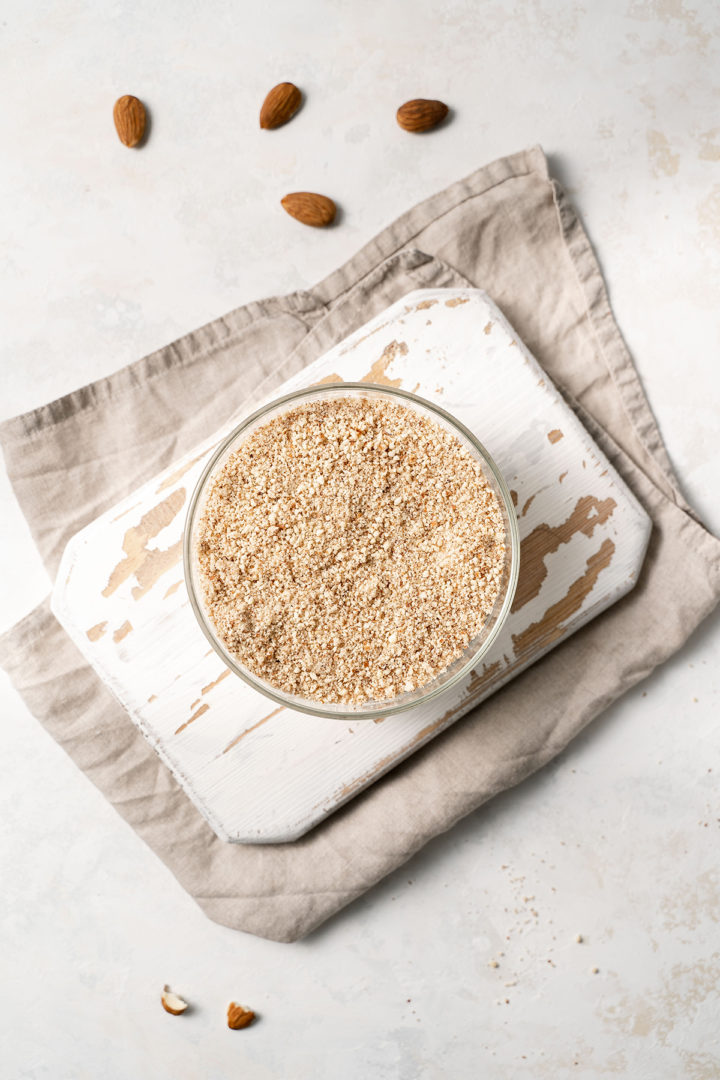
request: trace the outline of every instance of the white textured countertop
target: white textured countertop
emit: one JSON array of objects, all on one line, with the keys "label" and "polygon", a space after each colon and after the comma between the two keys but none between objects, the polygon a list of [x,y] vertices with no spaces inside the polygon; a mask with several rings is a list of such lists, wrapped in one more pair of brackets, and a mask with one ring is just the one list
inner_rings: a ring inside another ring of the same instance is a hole
[{"label": "white textured countertop", "polygon": [[[410,205],[497,156],[540,142],[585,222],[608,280],[611,299],[689,498],[716,533],[720,530],[720,8],[711,0],[634,0],[582,6],[547,0],[524,4],[402,0],[382,5],[324,0],[257,4],[79,2],[30,4],[7,0],[0,21],[1,265],[0,416],[12,416],[120,367],[244,301],[313,284]],[[0,811],[1,1074],[11,1080],[194,1078],[409,1080],[598,1077],[707,1080],[720,1076],[719,631],[716,614],[675,659],[606,713],[549,768],[472,816],[305,942],[288,947],[214,926],[38,725],[0,672],[4,742]],[[1,624],[7,628],[50,588],[3,472],[0,482]],[[299,188],[327,192],[342,206],[341,226],[325,232],[303,229],[278,207],[280,195]],[[295,81],[308,95],[301,116],[271,137],[258,131],[257,113],[266,89],[283,78]],[[452,122],[425,139],[403,134],[394,123],[396,105],[413,96],[441,97],[455,109]],[[151,108],[153,129],[141,152],[122,148],[112,128],[112,103],[122,93],[137,93]],[[228,1032],[223,1015],[231,997],[255,1007],[262,1021],[244,1032]],[[173,1019],[157,1003],[165,981],[196,1003],[195,1013]]]}]

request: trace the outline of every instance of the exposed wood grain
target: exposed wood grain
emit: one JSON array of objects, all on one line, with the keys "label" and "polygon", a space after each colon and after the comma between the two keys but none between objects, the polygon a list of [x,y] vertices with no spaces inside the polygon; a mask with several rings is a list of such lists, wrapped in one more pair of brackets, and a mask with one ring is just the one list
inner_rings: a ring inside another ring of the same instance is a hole
[{"label": "exposed wood grain", "polygon": [[608,497],[602,501],[590,494],[578,499],[573,510],[567,518],[558,525],[552,527],[542,522],[521,540],[520,577],[512,608],[512,612],[517,612],[539,593],[547,574],[546,557],[558,550],[561,545],[570,543],[574,535],[580,532],[590,538],[596,526],[604,524],[612,514],[616,506],[615,499]]},{"label": "exposed wood grain", "polygon": [[232,749],[243,739],[252,732],[269,721],[272,718],[282,711],[284,707],[280,706],[265,716],[260,720],[249,728],[242,732],[228,744],[222,752],[224,755]]},{"label": "exposed wood grain", "polygon": [[393,340],[386,346],[381,355],[372,365],[369,371],[360,378],[360,382],[383,385],[391,387],[400,387],[403,379],[391,379],[387,377],[386,372],[388,367],[398,355],[407,355],[408,347],[406,343]]},{"label": "exposed wood grain", "polygon": [[[147,546],[150,541],[169,525],[184,505],[186,497],[185,489],[181,488],[175,491],[163,501],[145,513],[137,524],[126,531],[122,544],[122,549],[125,553],[125,558],[120,561],[110,573],[107,584],[102,593],[104,597],[109,597],[127,580],[139,571],[151,554]],[[156,567],[159,573],[163,572],[160,568]],[[166,553],[156,552],[161,556]],[[147,591],[148,585],[141,594]]]},{"label": "exposed wood grain", "polygon": [[567,623],[571,616],[579,610],[583,602],[595,585],[601,572],[610,565],[615,549],[615,543],[607,537],[598,550],[587,561],[587,568],[584,575],[572,583],[567,592],[560,600],[550,606],[540,620],[531,624],[523,632],[513,635],[513,643],[517,654],[521,656],[531,650],[536,651],[556,641],[563,635]]},{"label": "exposed wood grain", "polygon": [[230,675],[233,673],[227,667],[216,679],[202,688],[201,694],[205,695],[218,685]]},{"label": "exposed wood grain", "polygon": [[166,549],[146,549],[144,559],[136,566],[135,575],[138,585],[132,588],[132,595],[134,600],[139,600],[148,592],[159,579],[164,574],[180,563],[182,558],[182,539]]},{"label": "exposed wood grain", "polygon": [[114,631],[113,636],[113,641],[117,643],[124,639],[133,629],[132,625],[127,619],[119,628]]},{"label": "exposed wood grain", "polygon": [[176,729],[175,734],[177,735],[184,731],[187,727],[208,711],[210,707],[208,704],[202,704],[190,718]]}]

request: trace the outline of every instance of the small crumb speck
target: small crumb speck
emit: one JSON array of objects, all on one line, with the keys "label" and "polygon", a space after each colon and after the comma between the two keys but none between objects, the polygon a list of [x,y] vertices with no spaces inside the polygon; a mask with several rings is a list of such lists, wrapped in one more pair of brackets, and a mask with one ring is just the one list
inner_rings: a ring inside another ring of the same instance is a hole
[{"label": "small crumb speck", "polygon": [[599,972],[599,967],[595,966],[590,969],[592,974],[598,974]]},{"label": "small crumb speck", "polygon": [[488,966],[492,968],[498,968],[499,966],[499,962],[494,959],[489,962]]},{"label": "small crumb speck", "polygon": [[577,933],[575,939],[576,943],[582,943],[584,939],[582,934]]}]

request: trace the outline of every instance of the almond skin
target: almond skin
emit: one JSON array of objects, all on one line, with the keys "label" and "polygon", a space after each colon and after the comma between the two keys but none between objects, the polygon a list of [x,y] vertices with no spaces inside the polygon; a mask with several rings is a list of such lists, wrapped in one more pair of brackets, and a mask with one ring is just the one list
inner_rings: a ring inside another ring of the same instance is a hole
[{"label": "almond skin", "polygon": [[407,131],[417,133],[428,131],[441,122],[448,114],[448,106],[439,100],[413,99],[400,106],[396,114],[396,118],[400,127]]},{"label": "almond skin", "polygon": [[336,214],[336,206],[332,199],[319,194],[307,192],[297,192],[286,195],[280,202],[288,214],[303,224],[315,227],[322,227],[330,225],[334,221]]},{"label": "almond skin", "polygon": [[144,135],[146,126],[146,111],[142,102],[137,98],[131,95],[124,95],[116,101],[113,111],[113,116],[116,129],[121,142],[128,147],[136,147],[141,141]]},{"label": "almond skin", "polygon": [[255,1013],[251,1010],[247,1009],[235,1002],[231,1002],[228,1007],[227,1014],[227,1023],[229,1028],[235,1030],[242,1029],[250,1025],[255,1018]]},{"label": "almond skin", "polygon": [[260,128],[265,129],[272,129],[282,126],[292,118],[302,103],[302,94],[298,87],[289,82],[283,82],[272,88],[267,95],[260,111]]}]

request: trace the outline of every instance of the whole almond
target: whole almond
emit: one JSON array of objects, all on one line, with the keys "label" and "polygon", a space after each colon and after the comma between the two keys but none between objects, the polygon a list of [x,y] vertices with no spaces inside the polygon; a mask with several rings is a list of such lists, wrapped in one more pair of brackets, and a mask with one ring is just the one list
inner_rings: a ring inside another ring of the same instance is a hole
[{"label": "whole almond", "polygon": [[227,1021],[228,1027],[234,1030],[242,1029],[250,1025],[255,1018],[255,1013],[235,1002],[231,1002],[228,1007],[227,1014]]},{"label": "whole almond", "polygon": [[397,111],[396,118],[400,127],[407,131],[417,133],[428,131],[442,121],[448,114],[448,106],[439,100],[413,99],[401,105]]},{"label": "whole almond", "polygon": [[265,129],[273,129],[283,125],[289,121],[297,111],[302,101],[302,94],[298,87],[289,82],[283,82],[272,88],[267,95],[260,111],[260,128]]},{"label": "whole almond", "polygon": [[332,199],[319,194],[307,192],[296,192],[286,195],[281,201],[282,205],[288,214],[303,224],[315,227],[322,227],[330,225],[336,217],[336,206]]},{"label": "whole almond", "polygon": [[128,147],[136,147],[141,141],[146,129],[146,111],[142,102],[137,98],[131,95],[124,95],[117,100],[114,106],[113,115],[115,126],[121,142]]}]

